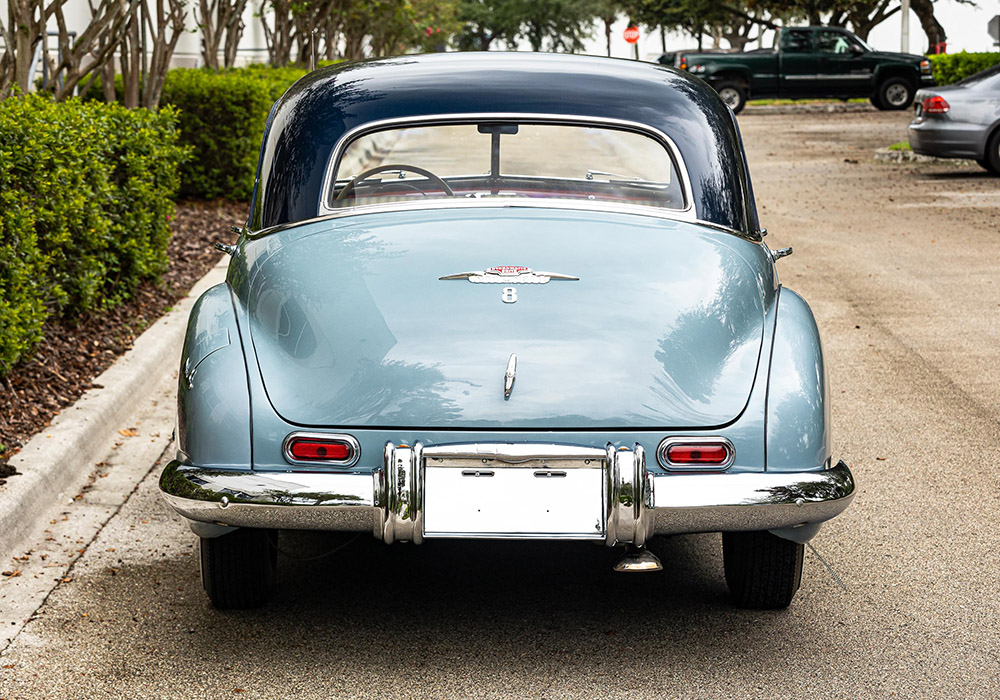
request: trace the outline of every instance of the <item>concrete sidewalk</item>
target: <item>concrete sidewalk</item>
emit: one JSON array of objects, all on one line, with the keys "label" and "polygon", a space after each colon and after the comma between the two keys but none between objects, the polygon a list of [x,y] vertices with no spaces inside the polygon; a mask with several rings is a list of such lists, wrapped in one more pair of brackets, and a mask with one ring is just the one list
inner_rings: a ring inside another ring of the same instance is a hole
[{"label": "concrete sidewalk", "polygon": [[0,625],[8,642],[67,573],[78,556],[169,447],[172,452],[176,383],[181,345],[192,305],[205,289],[224,281],[229,258],[224,255],[217,265],[190,290],[189,294],[141,335],[131,349],[95,380],[97,386],[61,412],[44,431],[34,436],[10,462],[19,472],[0,487]]}]

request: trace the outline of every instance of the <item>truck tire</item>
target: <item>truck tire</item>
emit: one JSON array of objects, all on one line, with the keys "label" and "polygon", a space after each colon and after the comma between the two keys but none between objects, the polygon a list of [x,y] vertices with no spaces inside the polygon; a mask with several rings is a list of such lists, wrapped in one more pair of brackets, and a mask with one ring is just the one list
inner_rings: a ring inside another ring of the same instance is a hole
[{"label": "truck tire", "polygon": [[246,609],[260,607],[266,603],[275,587],[276,581],[277,546],[277,530],[242,528],[216,538],[201,538],[200,544],[202,584],[214,607],[221,609]]},{"label": "truck tire", "polygon": [[748,95],[746,86],[739,82],[731,80],[724,80],[714,86],[721,99],[737,114],[742,110],[745,105]]},{"label": "truck tire", "polygon": [[788,607],[800,585],[805,545],[780,538],[766,531],[723,532],[723,558],[726,581],[735,603],[740,607],[754,609],[782,609]]},{"label": "truck tire", "polygon": [[912,82],[903,77],[894,76],[886,79],[876,88],[876,92],[872,99],[873,104],[881,110],[901,110],[909,108],[914,100],[915,88]]}]

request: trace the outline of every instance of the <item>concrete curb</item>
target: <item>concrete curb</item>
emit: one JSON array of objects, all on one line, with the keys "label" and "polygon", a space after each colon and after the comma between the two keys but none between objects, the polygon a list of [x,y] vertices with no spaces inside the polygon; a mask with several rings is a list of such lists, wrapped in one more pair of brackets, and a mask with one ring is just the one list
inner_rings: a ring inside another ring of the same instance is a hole
[{"label": "concrete curb", "polygon": [[873,105],[865,103],[847,103],[843,102],[819,103],[804,101],[799,103],[780,105],[757,105],[747,104],[741,114],[759,115],[768,114],[790,114],[811,113],[865,113],[878,111]]},{"label": "concrete curb", "polygon": [[9,478],[0,489],[0,556],[4,561],[42,526],[41,520],[54,504],[67,501],[80,491],[96,462],[108,454],[119,435],[118,430],[127,427],[134,416],[149,399],[149,391],[160,384],[166,376],[177,371],[181,347],[189,313],[197,297],[209,287],[224,281],[229,258],[224,256],[212,270],[194,285],[187,295],[136,340],[133,347],[94,381],[102,387],[89,390],[73,405],[63,410],[48,427],[32,438],[10,462],[20,474]]},{"label": "concrete curb", "polygon": [[892,163],[908,163],[908,162],[956,165],[961,165],[970,163],[971,161],[961,159],[945,158],[941,158],[919,154],[909,150],[891,150],[888,148],[882,148],[875,151],[874,159],[879,162]]}]

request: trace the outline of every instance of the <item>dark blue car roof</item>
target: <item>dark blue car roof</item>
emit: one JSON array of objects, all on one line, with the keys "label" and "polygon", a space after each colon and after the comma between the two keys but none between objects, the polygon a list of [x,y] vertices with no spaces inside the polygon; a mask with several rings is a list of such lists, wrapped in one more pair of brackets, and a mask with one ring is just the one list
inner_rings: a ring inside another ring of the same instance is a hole
[{"label": "dark blue car roof", "polygon": [[250,225],[252,231],[317,217],[323,181],[332,150],[346,133],[375,121],[435,115],[499,113],[577,116],[630,121],[648,125],[668,135],[676,143],[689,173],[697,219],[754,236],[759,228],[735,117],[708,85],[670,68],[637,61],[559,54],[474,52],[415,55],[340,64],[320,69],[297,81],[276,103],[268,119],[257,174]]}]

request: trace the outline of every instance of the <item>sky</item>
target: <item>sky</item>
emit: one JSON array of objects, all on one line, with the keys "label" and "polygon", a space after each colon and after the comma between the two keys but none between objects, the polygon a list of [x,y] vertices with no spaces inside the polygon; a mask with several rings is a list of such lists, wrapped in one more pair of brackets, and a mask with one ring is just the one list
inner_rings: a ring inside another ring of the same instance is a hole
[{"label": "sky", "polygon": [[[1000,0],[978,0],[978,6],[971,6],[952,0],[936,0],[935,5],[935,15],[944,27],[948,37],[947,53],[955,53],[961,51],[995,51],[1000,49],[994,46],[987,32],[987,23],[994,15],[1000,15]],[[887,51],[901,51],[901,22],[898,14],[877,26],[870,34],[868,41],[875,49]],[[632,48],[624,41],[623,33],[627,25],[623,19],[614,26],[612,36],[612,55],[618,57],[632,57]],[[640,57],[650,59],[661,53],[661,41],[659,33],[651,34],[643,29],[640,41]],[[909,53],[922,53],[926,47],[926,39],[916,15],[911,12]],[[690,36],[678,34],[667,34],[667,50],[695,48],[698,44]],[[599,30],[588,44],[587,53],[606,54],[603,32]],[[770,47],[770,39],[765,34],[765,45]],[[758,48],[753,42],[748,48]]]}]

